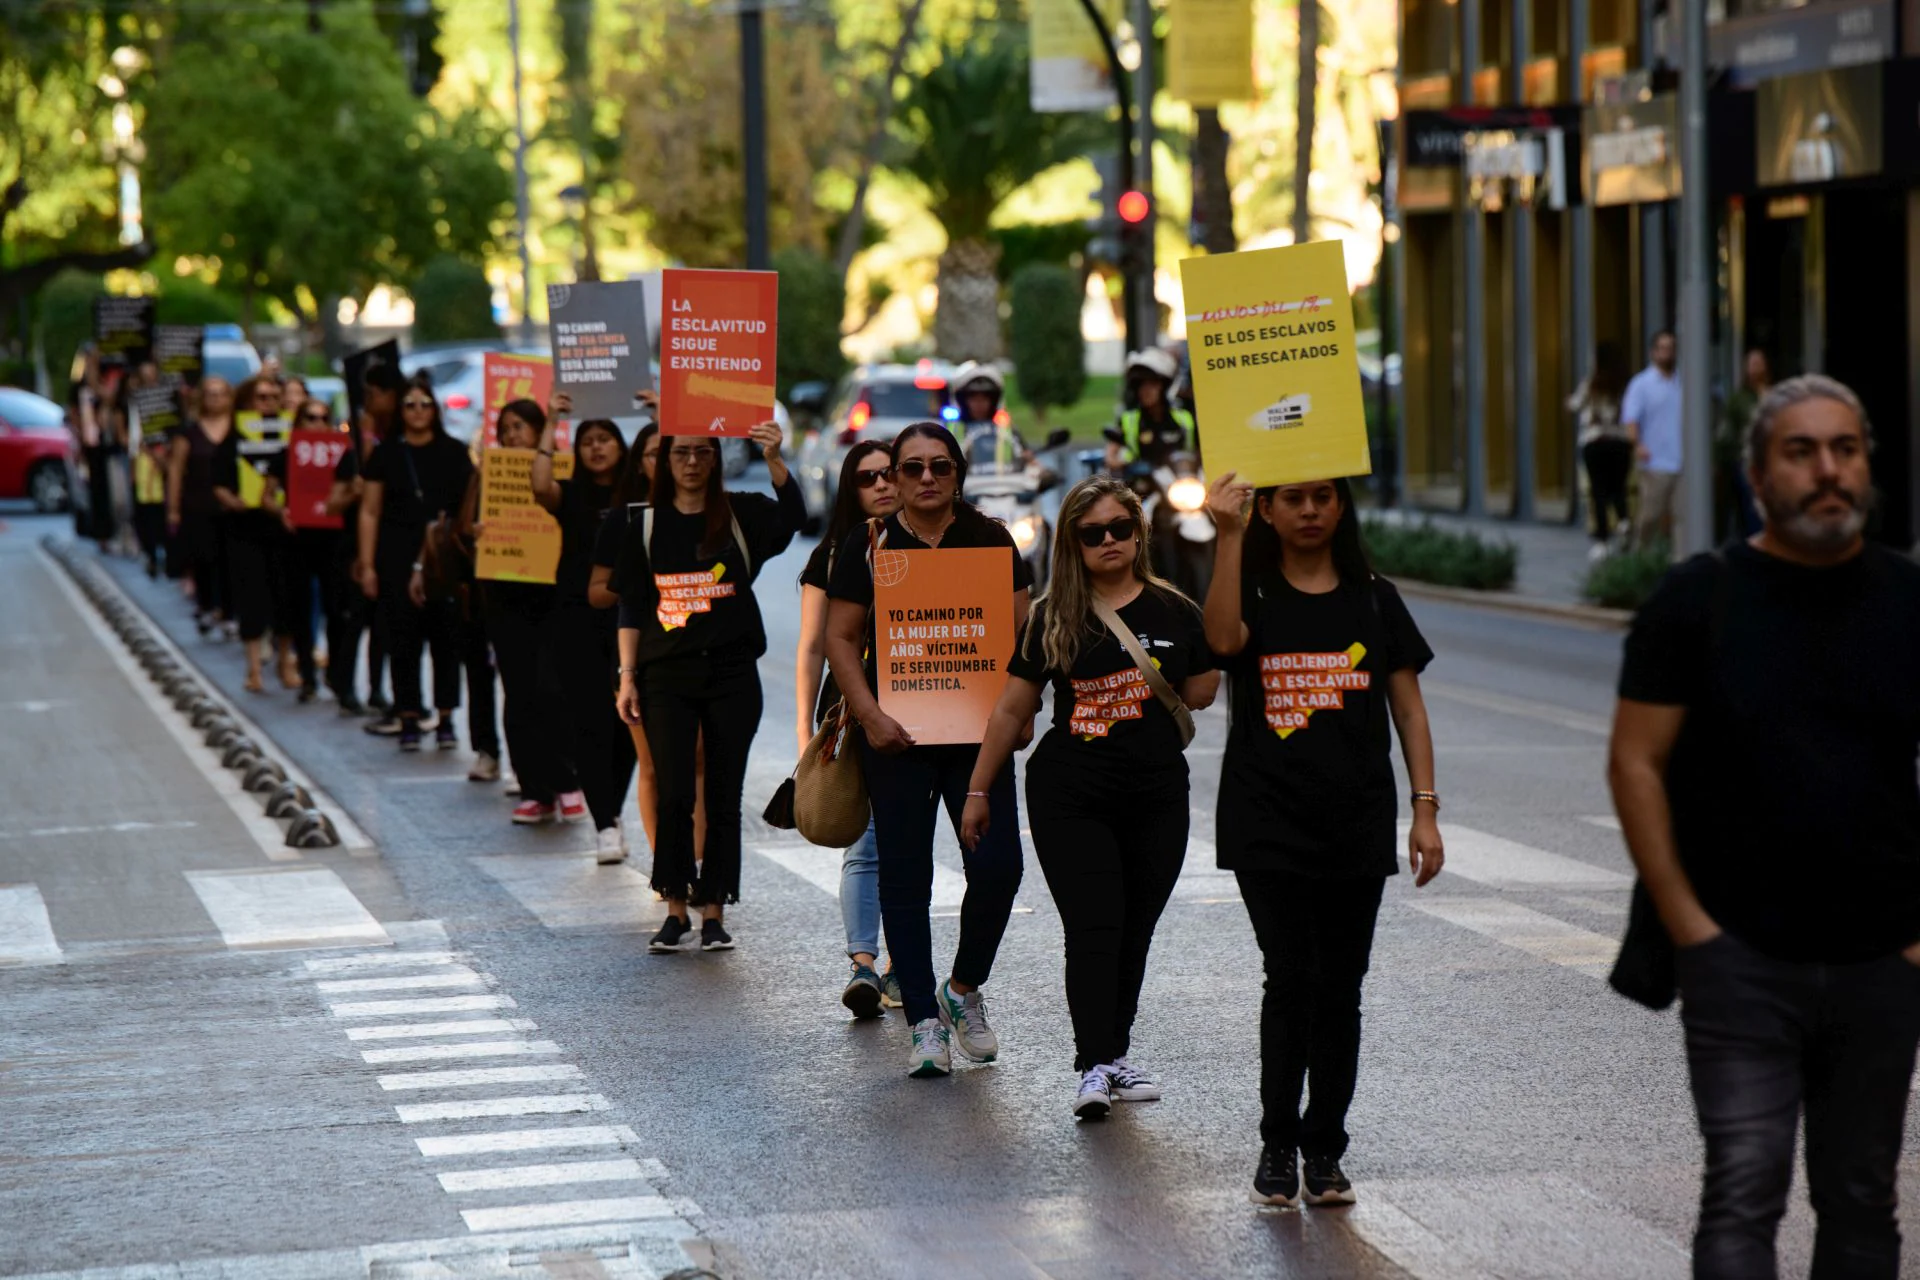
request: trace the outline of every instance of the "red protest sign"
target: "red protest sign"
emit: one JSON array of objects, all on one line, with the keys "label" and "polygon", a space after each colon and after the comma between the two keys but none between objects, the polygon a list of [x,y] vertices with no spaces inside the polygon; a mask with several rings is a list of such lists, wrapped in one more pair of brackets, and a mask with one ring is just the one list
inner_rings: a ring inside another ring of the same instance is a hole
[{"label": "red protest sign", "polygon": [[[547,357],[486,353],[483,363],[484,398],[482,438],[485,447],[497,444],[497,426],[500,412],[508,403],[523,399],[532,400],[545,410],[550,403],[554,378],[552,362]],[[561,450],[571,446],[566,423],[556,426],[556,447]]]},{"label": "red protest sign", "polygon": [[664,434],[745,437],[755,424],[772,418],[775,395],[778,278],[774,272],[668,269],[663,273],[661,354],[660,423]]},{"label": "red protest sign", "polygon": [[343,431],[300,429],[290,433],[288,475],[288,505],[290,522],[297,528],[340,529],[343,523],[341,516],[328,514],[325,509],[337,464],[351,446],[352,437]]}]

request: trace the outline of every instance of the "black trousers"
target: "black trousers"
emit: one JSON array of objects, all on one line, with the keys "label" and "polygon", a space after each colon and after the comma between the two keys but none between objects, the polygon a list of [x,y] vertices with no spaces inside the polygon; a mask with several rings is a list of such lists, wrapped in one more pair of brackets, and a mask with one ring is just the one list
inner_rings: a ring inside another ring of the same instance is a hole
[{"label": "black trousers", "polygon": [[[294,531],[286,558],[292,645],[304,687],[315,688],[319,680],[315,657],[316,638],[314,602],[317,597],[328,627],[330,668],[334,660],[332,645],[332,619],[342,606],[339,575],[336,571],[339,533],[330,529],[302,529]],[[352,653],[345,655],[351,669]]]},{"label": "black trousers", "polygon": [[230,529],[226,544],[232,611],[243,640],[258,640],[270,630],[278,636],[295,636],[298,624],[290,587],[290,539],[283,535],[242,527]]},{"label": "black trousers", "polygon": [[1634,459],[1634,445],[1624,438],[1604,437],[1582,446],[1581,455],[1588,474],[1591,506],[1591,526],[1595,540],[1604,541],[1611,535],[1613,517],[1625,524],[1628,520],[1628,483]]},{"label": "black trousers", "polygon": [[357,702],[357,672],[362,635],[366,635],[369,697],[377,696],[381,688],[385,664],[384,650],[374,620],[375,604],[367,599],[352,578],[349,565],[337,561],[325,570],[327,580],[331,582],[332,604],[326,610],[329,660],[327,682],[336,699],[343,703]]},{"label": "black trousers", "polygon": [[[1315,878],[1285,871],[1239,871],[1235,874],[1264,958],[1265,980],[1261,1011],[1262,1142],[1277,1149],[1299,1148],[1303,1155],[1340,1158],[1349,1144],[1345,1121],[1356,1087],[1360,1037],[1362,983],[1366,974],[1385,877]],[[1304,1118],[1299,1107],[1303,1088],[1310,1094]]]},{"label": "black trousers", "polygon": [[429,600],[424,607],[414,605],[407,593],[409,572],[405,563],[397,567],[377,566],[379,596],[376,619],[389,660],[395,713],[417,719],[424,715],[421,662],[424,650],[432,656],[434,705],[440,711],[459,707],[462,672],[458,611],[454,602]]},{"label": "black trousers", "polygon": [[[556,717],[562,753],[572,764],[572,772],[586,799],[597,829],[618,826],[636,767],[633,739],[616,709],[617,631],[609,611],[597,610],[583,603],[557,605],[543,624],[542,654],[560,688],[560,709]],[[708,755],[709,786],[714,764]]]},{"label": "black trousers", "polygon": [[164,503],[139,503],[133,507],[133,521],[136,534],[150,576],[158,576],[166,557],[166,519]]},{"label": "black trousers", "polygon": [[[643,718],[659,791],[658,843],[654,851],[652,888],[671,899],[685,898],[695,906],[725,905],[739,900],[742,852],[741,804],[750,748],[762,713],[762,694],[755,658],[745,651],[694,654],[645,664],[642,677]],[[696,866],[693,824],[696,796],[696,747],[705,732],[705,794],[707,825],[704,855]]]},{"label": "black trousers", "polygon": [[1065,939],[1065,990],[1075,1035],[1076,1072],[1112,1062],[1127,1054],[1154,930],[1172,892],[1184,859],[1189,829],[1189,795],[1182,767],[1178,786],[1090,793],[1083,772],[1049,759],[1044,745],[1030,760],[1026,772],[1028,818],[1034,849],[1061,917]]},{"label": "black trousers", "polygon": [[[461,668],[465,673],[468,698],[468,743],[474,751],[498,757],[501,751],[498,723],[495,668],[484,618],[476,600],[470,608],[466,600],[446,602],[453,611],[455,635]],[[437,704],[443,708],[454,706],[458,702]]]},{"label": "black trousers", "polygon": [[183,574],[190,577],[194,587],[195,611],[203,620],[217,615],[231,619],[225,546],[226,528],[224,519],[213,512],[185,512],[175,544],[180,556]]},{"label": "black trousers", "polygon": [[1899,1274],[1900,1237],[1895,1217],[1897,1172],[1920,1025],[1920,971],[1898,954],[1860,965],[1803,964],[1772,959],[1725,933],[1707,943],[1678,951],[1676,963],[1692,1088],[1707,1151],[1701,1213],[1694,1244],[1695,1277],[1775,1277],[1775,1236],[1790,1191],[1797,1126],[1804,1111],[1809,1191],[1818,1222],[1811,1274],[1815,1279],[1890,1280]]},{"label": "black trousers", "polygon": [[524,799],[552,805],[557,794],[577,788],[571,759],[562,751],[566,738],[567,712],[557,680],[543,650],[542,635],[549,610],[534,612],[489,605],[485,617],[504,696],[503,721],[507,751]]}]

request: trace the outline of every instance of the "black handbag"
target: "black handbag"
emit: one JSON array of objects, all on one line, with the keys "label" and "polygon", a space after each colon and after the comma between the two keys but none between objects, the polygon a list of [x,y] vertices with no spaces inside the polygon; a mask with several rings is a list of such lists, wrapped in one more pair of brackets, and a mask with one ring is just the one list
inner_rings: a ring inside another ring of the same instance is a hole
[{"label": "black handbag", "polygon": [[1627,998],[1654,1011],[1665,1010],[1675,999],[1677,986],[1674,945],[1643,881],[1636,879],[1632,892],[1626,930],[1618,956],[1608,978],[1609,986]]},{"label": "black handbag", "polygon": [[789,775],[779,786],[763,812],[763,819],[769,827],[780,830],[793,830],[797,825],[794,812],[795,790],[795,779]]}]

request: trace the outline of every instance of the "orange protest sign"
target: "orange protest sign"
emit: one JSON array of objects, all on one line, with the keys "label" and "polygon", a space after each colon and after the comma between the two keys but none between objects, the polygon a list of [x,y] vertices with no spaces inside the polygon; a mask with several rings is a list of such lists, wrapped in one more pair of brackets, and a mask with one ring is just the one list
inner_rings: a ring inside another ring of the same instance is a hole
[{"label": "orange protest sign", "polygon": [[482,527],[476,541],[475,576],[483,580],[553,584],[561,549],[561,532],[556,521],[533,497],[530,480],[533,450],[493,447],[482,451],[479,519]]},{"label": "orange protest sign", "polygon": [[918,744],[979,743],[1006,680],[1006,663],[1015,643],[1011,557],[1005,547],[875,552],[875,657],[881,710],[901,724]]},{"label": "orange protest sign", "polygon": [[[481,440],[483,448],[498,445],[498,421],[501,410],[515,400],[530,399],[546,410],[551,401],[554,376],[552,361],[547,357],[488,353],[483,358],[484,401]],[[572,470],[570,423],[562,419],[555,423],[555,473],[557,478],[568,478]]]},{"label": "orange protest sign", "polygon": [[664,435],[748,436],[751,427],[772,417],[775,397],[778,279],[774,272],[671,269],[664,271],[659,420]]}]

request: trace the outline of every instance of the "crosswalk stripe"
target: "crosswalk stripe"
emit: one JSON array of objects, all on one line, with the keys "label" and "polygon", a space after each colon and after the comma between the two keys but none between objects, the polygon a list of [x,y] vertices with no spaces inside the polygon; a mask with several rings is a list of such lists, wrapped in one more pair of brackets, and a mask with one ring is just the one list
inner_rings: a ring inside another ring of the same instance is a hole
[{"label": "crosswalk stripe", "polygon": [[443,1190],[449,1193],[485,1191],[591,1182],[642,1181],[647,1176],[639,1161],[630,1156],[617,1159],[517,1166],[443,1173],[437,1176]]},{"label": "crosswalk stripe", "polygon": [[0,885],[0,964],[48,964],[60,962],[63,954],[53,930],[44,899],[34,884]]},{"label": "crosswalk stripe", "polygon": [[1603,815],[1581,815],[1579,821],[1607,830],[1618,832],[1622,830],[1621,824],[1617,816],[1609,814]]},{"label": "crosswalk stripe", "polygon": [[1585,888],[1630,889],[1633,877],[1621,872],[1594,865],[1469,828],[1447,824],[1442,826],[1446,857],[1444,875],[1453,875],[1497,888]]},{"label": "crosswalk stripe", "polygon": [[[416,966],[421,967],[439,966],[455,963],[456,957],[451,951],[383,951],[355,955],[307,959],[302,963],[310,975],[349,973],[360,969]],[[386,927],[390,935],[398,936],[400,926],[390,924]]]},{"label": "crosswalk stripe", "polygon": [[517,1007],[511,997],[498,994],[486,994],[382,1001],[335,1003],[330,1004],[330,1012],[336,1017],[367,1017],[425,1013],[442,1013],[500,1009]]},{"label": "crosswalk stripe", "polygon": [[532,1227],[618,1221],[630,1221],[672,1217],[676,1211],[672,1202],[656,1195],[501,1207],[462,1211],[462,1217],[471,1231],[478,1232],[521,1229]]},{"label": "crosswalk stripe", "polygon": [[[842,851],[803,844],[755,845],[754,851],[837,899],[840,889]],[[966,883],[964,875],[936,861],[934,865],[931,909],[937,911],[957,909],[965,899]]]},{"label": "crosswalk stripe", "polygon": [[527,1066],[418,1071],[378,1076],[378,1083],[383,1090],[394,1091],[439,1088],[449,1088],[581,1079],[583,1074],[579,1066],[568,1064],[543,1064]]},{"label": "crosswalk stripe", "polygon": [[595,928],[650,932],[664,919],[666,905],[656,899],[645,876],[628,866],[602,867],[583,855],[491,855],[472,860],[549,929]]},{"label": "crosswalk stripe", "polygon": [[463,967],[451,973],[437,973],[391,977],[348,979],[318,982],[315,987],[323,994],[337,994],[482,985],[481,975]]},{"label": "crosswalk stripe", "polygon": [[447,1044],[422,1045],[362,1051],[362,1059],[373,1066],[407,1062],[482,1057],[553,1054],[561,1052],[554,1041],[516,1041],[487,1041]]},{"label": "crosswalk stripe", "polygon": [[401,1105],[394,1107],[400,1122],[409,1124],[437,1121],[548,1114],[563,1114],[610,1110],[610,1103],[600,1094],[571,1094],[540,1095]]},{"label": "crosswalk stripe", "polygon": [[416,1143],[423,1157],[434,1158],[575,1147],[616,1146],[636,1141],[633,1131],[625,1126],[584,1125],[580,1126],[417,1138]]},{"label": "crosswalk stripe", "polygon": [[1585,930],[1519,904],[1493,897],[1420,897],[1409,902],[1413,908],[1536,957],[1601,978],[1609,972],[1618,950],[1617,940]]},{"label": "crosswalk stripe", "polygon": [[385,944],[392,939],[332,870],[312,867],[224,872],[186,872],[186,878],[229,947],[250,949]]},{"label": "crosswalk stripe", "polygon": [[474,1020],[364,1026],[347,1029],[346,1034],[349,1040],[357,1041],[405,1039],[474,1034],[494,1034],[537,1030],[537,1023],[528,1019],[472,1019]]}]

